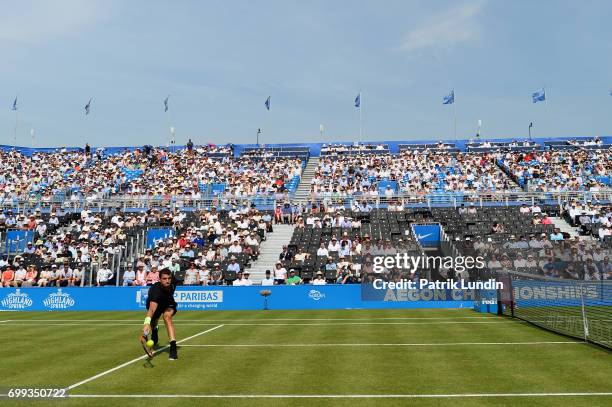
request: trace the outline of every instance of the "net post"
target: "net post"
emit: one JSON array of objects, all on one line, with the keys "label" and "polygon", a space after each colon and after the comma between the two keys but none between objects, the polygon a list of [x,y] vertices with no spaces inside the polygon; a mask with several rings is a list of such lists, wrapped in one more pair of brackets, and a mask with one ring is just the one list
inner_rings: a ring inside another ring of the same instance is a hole
[{"label": "net post", "polygon": [[584,296],[583,283],[578,283],[579,291],[580,292],[581,306],[582,318],[583,322],[584,340],[586,342],[588,342],[588,338],[589,334],[588,329],[588,322],[586,314],[584,299]]}]

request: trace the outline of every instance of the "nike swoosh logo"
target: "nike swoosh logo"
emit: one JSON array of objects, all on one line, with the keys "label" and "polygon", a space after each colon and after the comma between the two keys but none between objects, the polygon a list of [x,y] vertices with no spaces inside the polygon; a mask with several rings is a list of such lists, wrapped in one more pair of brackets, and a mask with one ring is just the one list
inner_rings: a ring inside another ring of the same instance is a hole
[{"label": "nike swoosh logo", "polygon": [[433,235],[433,233],[428,233],[430,234],[422,235],[417,235],[417,238],[420,240]]}]

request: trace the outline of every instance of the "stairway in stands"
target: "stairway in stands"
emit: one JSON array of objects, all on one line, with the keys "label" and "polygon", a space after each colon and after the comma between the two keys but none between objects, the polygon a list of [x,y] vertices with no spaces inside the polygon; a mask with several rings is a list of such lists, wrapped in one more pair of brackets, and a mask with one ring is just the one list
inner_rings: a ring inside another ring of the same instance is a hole
[{"label": "stairway in stands", "polygon": [[295,225],[289,225],[279,224],[273,226],[274,232],[267,235],[267,240],[261,243],[260,248],[260,254],[258,258],[248,270],[254,283],[258,284],[265,276],[265,271],[269,269],[272,271],[282,251],[282,246],[289,244],[295,228]]},{"label": "stairway in stands", "polygon": [[306,203],[309,199],[311,187],[311,181],[318,166],[319,162],[319,157],[310,157],[307,164],[302,172],[301,179],[293,199],[294,202],[299,202]]}]

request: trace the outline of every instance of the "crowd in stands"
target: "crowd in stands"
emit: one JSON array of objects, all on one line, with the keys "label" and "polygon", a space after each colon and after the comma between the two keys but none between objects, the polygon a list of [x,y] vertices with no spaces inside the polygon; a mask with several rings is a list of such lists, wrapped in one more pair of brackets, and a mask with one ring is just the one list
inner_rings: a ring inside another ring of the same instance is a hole
[{"label": "crowd in stands", "polygon": [[238,198],[257,195],[267,195],[286,191],[286,184],[302,173],[302,160],[290,158],[279,158],[272,160],[253,160],[249,158],[213,157],[207,155],[212,151],[220,151],[211,147],[179,150],[175,152],[146,146],[146,148],[129,150],[105,156],[98,154],[94,156],[79,152],[36,153],[29,157],[16,151],[0,152],[0,201],[18,198],[34,198],[50,202],[54,200],[91,200],[118,195],[136,198],[180,195],[196,199],[209,192],[208,188],[215,183],[223,186],[219,192],[224,195]]},{"label": "crowd in stands", "polygon": [[[562,232],[542,210],[538,204],[519,206],[516,216],[509,210],[491,212],[490,207],[487,214],[501,219],[493,224],[493,228],[487,231],[480,228],[480,234],[474,235],[469,228],[465,231],[469,236],[457,237],[454,244],[463,255],[481,256],[486,259],[486,270],[494,272],[503,271],[516,271],[547,277],[588,280],[612,280],[612,267],[611,258],[612,246],[596,236],[581,236],[577,234],[572,238],[568,232]],[[578,202],[573,201],[558,209],[570,223],[577,224],[588,219],[606,230],[611,230],[612,213],[609,208],[603,208],[597,205],[582,205]],[[460,216],[465,216],[465,227],[475,220],[489,219],[486,212],[482,217],[482,209],[472,206],[468,208],[462,207],[458,210]],[[507,234],[509,228],[515,234]]]},{"label": "crowd in stands", "polygon": [[81,285],[85,273],[95,264],[100,270],[96,283],[103,285],[109,278],[109,262],[116,254],[125,249],[128,241],[128,235],[134,228],[148,224],[155,218],[160,218],[161,214],[153,215],[113,213],[115,214],[95,213],[85,210],[79,213],[66,213],[60,208],[56,208],[49,213],[43,213],[38,209],[28,213],[23,213],[8,211],[0,214],[0,234],[6,236],[5,232],[10,229],[23,231],[30,234],[26,241],[6,242],[6,248],[22,246],[17,255],[11,256],[10,249],[0,261],[0,267],[3,271],[2,278],[2,285],[26,286],[30,285],[47,286]]},{"label": "crowd in stands", "polygon": [[521,141],[516,141],[516,140],[509,142],[499,142],[491,141],[487,140],[487,141],[476,142],[472,141],[468,144],[469,147],[482,148],[497,148],[502,149],[520,147],[537,147],[538,144],[535,142],[527,140]]},{"label": "crowd in stands", "polygon": [[[143,173],[128,184],[125,193],[131,196],[160,196],[177,195],[190,196],[195,199],[200,198],[208,186],[215,184],[224,184],[223,195],[239,198],[250,196],[271,194],[284,191],[286,183],[301,174],[302,164],[300,160],[288,158],[272,160],[252,160],[248,158],[235,158],[227,157],[220,159],[209,157],[205,154],[191,153],[187,150],[181,150],[175,153],[168,154],[163,151],[155,150],[150,157],[148,165],[142,167]],[[136,153],[125,153],[130,155]]]},{"label": "crowd in stands", "polygon": [[610,249],[605,248],[597,240],[583,240],[576,237],[571,239],[557,230],[551,234],[512,236],[505,242],[496,242],[489,238],[478,237],[462,242],[463,249],[469,252],[471,248],[477,255],[483,256],[486,260],[486,268],[491,271],[515,271],[555,278],[575,279],[591,281],[596,280],[612,280],[612,259]]},{"label": "crowd in stands", "polygon": [[573,200],[564,204],[564,211],[565,218],[570,225],[580,227],[583,234],[592,236],[602,241],[608,239],[612,239],[612,208],[608,203],[607,205],[595,204],[591,201],[584,203],[577,200]]},{"label": "crowd in stands", "polygon": [[588,139],[577,139],[567,140],[567,144],[569,145],[576,146],[602,146],[603,144],[602,140],[598,137],[594,137],[596,138]]},{"label": "crowd in stands", "polygon": [[[40,286],[123,285],[147,286],[159,281],[159,270],[169,267],[180,285],[252,285],[248,267],[258,258],[260,245],[272,231],[274,223],[295,223],[297,236],[311,243],[314,237],[318,243],[316,248],[294,244],[285,245],[276,265],[261,284],[348,284],[366,281],[371,274],[375,256],[418,250],[412,237],[403,232],[409,223],[409,211],[360,212],[314,205],[296,206],[289,205],[292,211],[289,217],[277,217],[274,212],[261,212],[253,207],[235,207],[221,212],[215,209],[186,212],[153,209],[142,213],[100,212],[64,213],[59,207],[49,214],[38,211],[22,214],[9,212],[0,214],[0,234],[10,228],[33,232],[33,239],[15,256],[0,257],[1,285],[16,287]],[[612,245],[601,244],[608,237],[612,242],[612,207],[571,202],[563,207],[567,220],[579,226],[597,225],[602,233],[589,240],[574,239],[554,228],[550,233],[506,235],[505,223],[496,223],[487,234],[457,240],[463,253],[476,253],[486,258],[488,269],[494,271],[506,269],[552,277],[591,280],[612,279],[612,267],[609,256]],[[148,249],[130,261],[112,261],[119,252],[127,254],[126,248],[130,233],[146,227],[172,227],[177,234],[159,239]],[[527,216],[531,224],[552,225],[538,205],[523,206],[517,211]],[[480,208],[463,206],[457,209],[459,216],[477,216]],[[389,270],[389,279],[410,278],[399,270]],[[370,215],[390,219],[377,224]],[[378,227],[389,228],[389,221],[401,226],[379,231]],[[394,234],[394,239],[385,238]]]},{"label": "crowd in stands", "polygon": [[[354,156],[338,158],[322,157],[311,183],[312,194],[316,197],[328,197],[361,196],[374,199],[382,195],[391,197],[399,192],[412,195],[424,195],[436,192],[458,191],[467,193],[476,192],[515,191],[519,189],[496,165],[493,156],[486,154],[461,154],[455,155],[439,153],[420,153],[405,151],[398,155]],[[377,185],[382,181],[392,181],[397,187],[388,184],[381,192]]]},{"label": "crowd in stands", "polygon": [[497,154],[497,159],[521,185],[526,185],[528,190],[541,192],[556,191],[579,191],[586,190],[596,192],[609,186],[612,173],[612,159],[608,150],[593,150],[553,151],[549,150],[541,152],[535,151],[524,153],[510,152]]},{"label": "crowd in stands", "polygon": [[0,201],[8,200],[19,197],[36,196],[49,201],[55,194],[62,193],[74,183],[77,182],[75,178],[80,171],[87,166],[87,158],[83,153],[77,152],[36,153],[28,157],[17,151],[0,151]]},{"label": "crowd in stands", "polygon": [[195,150],[199,154],[211,154],[209,153],[218,154],[222,154],[233,155],[234,151],[234,144],[220,145],[210,144],[194,146],[190,138],[186,146],[189,150]]},{"label": "crowd in stands", "polygon": [[122,272],[122,285],[150,285],[159,279],[158,271],[162,268],[169,268],[174,274],[179,284],[190,285],[251,285],[248,269],[253,261],[259,256],[259,248],[261,243],[273,229],[272,215],[267,212],[259,212],[256,208],[234,207],[227,211],[217,212],[214,208],[191,213],[179,212],[176,225],[177,235],[156,241],[153,248],[147,249],[144,255],[138,258],[134,265],[136,272]]},{"label": "crowd in stands", "polygon": [[[259,245],[272,230],[272,217],[270,213],[261,213],[254,208],[242,207],[219,212],[215,209],[189,212],[151,210],[140,213],[95,213],[85,210],[81,213],[67,214],[58,209],[49,214],[41,215],[40,210],[28,215],[0,214],[0,234],[8,229],[31,231],[34,238],[15,256],[5,255],[0,261],[2,273],[1,286],[78,286],[84,283],[84,273],[93,272],[89,285],[103,286],[108,284],[139,285],[150,285],[158,281],[161,268],[171,268],[180,284],[231,284],[259,254]],[[133,260],[112,261],[114,256],[121,252],[125,257],[129,254],[125,250],[130,232],[147,227],[170,227],[177,231],[176,235],[159,240],[149,249]],[[30,273],[26,279],[23,271]]]},{"label": "crowd in stands", "polygon": [[[335,243],[326,240],[314,253],[290,246],[279,259],[280,264],[270,270],[269,280],[272,284],[329,283],[359,283],[362,270],[372,266],[371,256],[401,247],[397,241],[387,242],[384,236],[366,239],[361,215],[373,213],[383,197],[387,212],[403,216],[410,201],[398,198],[398,194],[414,197],[451,192],[464,194],[520,191],[522,186],[536,192],[587,190],[594,200],[570,200],[561,209],[568,222],[595,239],[575,242],[552,227],[550,218],[536,205],[524,205],[517,211],[531,214],[526,222],[539,233],[509,233],[503,220],[486,227],[488,235],[467,239],[468,249],[486,253],[494,269],[500,264],[549,276],[587,279],[608,278],[608,271],[595,276],[573,257],[577,251],[586,266],[590,255],[598,271],[610,268],[597,251],[612,248],[612,206],[599,204],[600,191],[610,185],[611,158],[609,150],[578,150],[480,153],[458,153],[404,150],[392,156],[385,144],[326,145],[311,182],[311,203],[291,201],[286,186],[302,174],[303,160],[291,157],[233,156],[233,146],[196,146],[192,144],[176,151],[148,146],[107,154],[102,150],[71,151],[64,149],[50,153],[36,152],[29,156],[16,151],[0,151],[0,203],[27,196],[49,204],[50,211],[37,209],[5,210],[0,213],[0,235],[10,229],[30,232],[30,242],[15,255],[0,258],[1,286],[149,285],[158,280],[160,268],[171,268],[180,283],[188,285],[251,285],[248,269],[259,254],[259,246],[277,223],[294,224],[298,231],[342,230]],[[215,192],[224,197],[275,196],[277,204],[267,212],[240,205],[223,210],[205,209],[183,212],[163,207],[142,212],[90,211],[71,212],[69,203],[116,197],[169,199],[176,195],[196,199],[215,193],[213,186],[224,186]],[[132,261],[118,260],[118,253],[125,254],[135,234],[151,226],[173,227],[177,234],[160,240]],[[462,205],[457,209],[458,215],[477,215],[478,207]],[[307,264],[314,274],[301,274],[302,265]]]},{"label": "crowd in stands", "polygon": [[447,143],[440,141],[432,144],[401,144],[398,146],[400,152],[405,151],[420,151],[427,150],[431,151],[444,150],[455,150],[457,146],[453,143]]},{"label": "crowd in stands", "polygon": [[340,155],[349,153],[353,154],[377,152],[382,152],[387,151],[388,153],[389,148],[387,145],[381,144],[362,144],[356,143],[351,145],[337,144],[323,144],[320,151],[322,155]]}]

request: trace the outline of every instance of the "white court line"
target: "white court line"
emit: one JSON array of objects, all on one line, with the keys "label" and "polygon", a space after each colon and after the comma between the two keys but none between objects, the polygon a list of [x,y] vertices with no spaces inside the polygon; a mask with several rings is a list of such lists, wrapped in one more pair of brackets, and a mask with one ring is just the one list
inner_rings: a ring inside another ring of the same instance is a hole
[{"label": "white court line", "polygon": [[444,343],[348,343],[294,344],[186,344],[181,347],[270,347],[274,348],[281,347],[380,347],[389,347],[396,346],[400,347],[443,346],[476,346],[481,345],[485,346],[494,345],[533,345],[556,344],[587,344],[587,342],[571,341],[539,341],[537,342],[466,342]]},{"label": "white court line", "polygon": [[[113,372],[138,361],[144,359],[148,357],[147,355],[143,355],[139,357],[105,371],[67,387],[66,390],[70,390],[77,387],[101,377]],[[219,325],[215,327],[196,334],[176,342],[178,345],[184,342],[215,330],[224,326],[225,325]],[[156,354],[170,347],[167,345],[155,351]]]},{"label": "white court line", "polygon": [[276,399],[287,398],[331,398],[336,399],[349,398],[439,398],[480,398],[503,397],[565,397],[588,396],[612,396],[612,392],[573,392],[571,393],[476,393],[454,394],[343,394],[331,394],[325,395],[303,394],[270,394],[264,395],[242,394],[229,394],[225,395],[219,394],[195,395],[183,394],[157,394],[159,395],[145,394],[116,395],[110,394],[95,395],[89,394],[72,394],[67,397],[72,398],[220,398],[243,398],[247,399],[266,398]]},{"label": "white court line", "polygon": [[[176,319],[175,322],[253,322],[296,321],[367,321],[390,320],[445,320],[468,319],[503,319],[496,316],[467,316],[465,317],[393,317],[371,318],[280,318],[258,319]],[[2,321],[3,322],[88,322],[98,321],[101,322],[140,322],[140,319],[70,319],[67,318],[63,319],[21,319]]]},{"label": "white court line", "polygon": [[[222,325],[229,326],[339,326],[362,325],[430,325],[463,324],[494,324],[511,326],[515,324],[527,324],[527,322],[518,320],[497,320],[493,321],[449,321],[427,322],[357,322],[353,323],[345,322],[335,323],[331,322],[327,323],[227,323]],[[46,322],[33,323],[11,322],[3,324],[5,326],[101,326],[131,326],[142,325],[142,323],[102,323],[98,322],[80,323],[44,323]],[[182,323],[178,320],[176,326],[198,326],[217,325],[217,323]]]}]

